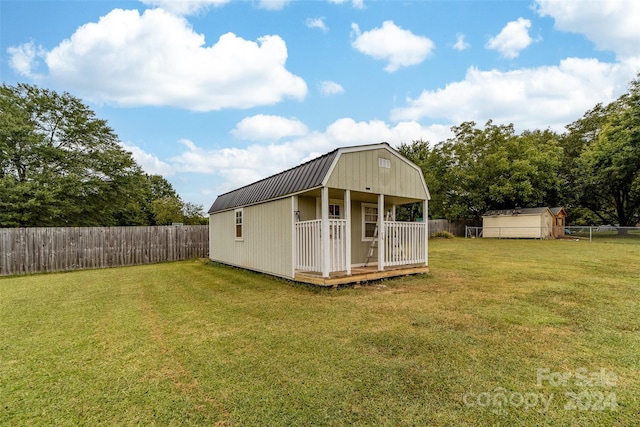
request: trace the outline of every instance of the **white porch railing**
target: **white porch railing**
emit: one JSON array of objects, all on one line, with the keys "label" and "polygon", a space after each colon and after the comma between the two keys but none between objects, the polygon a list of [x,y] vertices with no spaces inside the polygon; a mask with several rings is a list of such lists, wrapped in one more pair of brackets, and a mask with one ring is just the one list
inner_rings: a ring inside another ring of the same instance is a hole
[{"label": "white porch railing", "polygon": [[303,271],[321,271],[321,247],[320,242],[321,220],[309,220],[295,223],[296,257],[295,269]]},{"label": "white porch railing", "polygon": [[425,263],[425,242],[426,224],[423,222],[402,222],[384,221],[384,228],[386,237],[384,242],[385,266],[392,266]]},{"label": "white porch railing", "polygon": [[[322,271],[321,228],[321,220],[300,221],[295,224],[296,254],[295,270],[317,272]],[[329,236],[330,272],[346,270],[346,220],[336,219],[329,219]]]},{"label": "white porch railing", "polygon": [[[396,222],[384,221],[384,251],[385,255],[384,266],[393,266],[425,263],[425,242],[426,224],[422,222]],[[322,272],[321,227],[321,220],[300,221],[295,224],[296,254],[295,269],[301,271]],[[330,272],[343,271],[347,270],[346,261],[346,220],[338,219],[329,219],[329,238]]]},{"label": "white porch railing", "polygon": [[330,244],[330,272],[347,270],[346,261],[346,234],[347,224],[346,220],[336,219],[330,219],[329,222]]}]

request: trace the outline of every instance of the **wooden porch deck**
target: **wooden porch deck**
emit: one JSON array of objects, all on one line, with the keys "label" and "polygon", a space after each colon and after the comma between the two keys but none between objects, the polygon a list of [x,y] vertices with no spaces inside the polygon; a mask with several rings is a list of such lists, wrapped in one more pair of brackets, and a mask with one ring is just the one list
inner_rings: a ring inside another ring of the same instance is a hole
[{"label": "wooden porch deck", "polygon": [[321,273],[296,271],[294,280],[298,282],[306,283],[320,286],[335,287],[348,284],[355,284],[389,278],[425,273],[429,272],[429,266],[421,265],[407,265],[392,267],[387,267],[382,271],[378,271],[377,265],[362,267],[352,267],[351,275],[347,275],[345,271],[331,273],[329,278],[322,278]]}]

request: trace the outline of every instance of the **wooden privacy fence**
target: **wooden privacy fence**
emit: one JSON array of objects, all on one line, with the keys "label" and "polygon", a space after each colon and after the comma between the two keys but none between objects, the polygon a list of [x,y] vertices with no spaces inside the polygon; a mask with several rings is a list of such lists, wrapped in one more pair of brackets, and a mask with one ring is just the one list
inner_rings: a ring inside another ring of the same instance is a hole
[{"label": "wooden privacy fence", "polygon": [[0,275],[7,275],[123,266],[180,260],[208,256],[208,225],[197,225],[193,226],[81,227],[57,228],[8,228],[0,229]]}]

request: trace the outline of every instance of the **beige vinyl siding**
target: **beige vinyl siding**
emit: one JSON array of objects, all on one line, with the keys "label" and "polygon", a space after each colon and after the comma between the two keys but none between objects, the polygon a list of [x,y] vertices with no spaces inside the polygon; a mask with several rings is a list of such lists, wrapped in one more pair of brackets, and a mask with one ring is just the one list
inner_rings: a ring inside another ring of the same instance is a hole
[{"label": "beige vinyl siding", "polygon": [[229,210],[210,215],[209,222],[209,256],[211,260],[228,263],[235,259],[239,258],[239,254],[231,253],[240,247],[234,244],[235,240],[235,210]]},{"label": "beige vinyl siding", "polygon": [[243,241],[235,240],[235,215],[233,210],[218,213],[210,216],[210,258],[215,261],[280,276],[291,278],[293,265],[291,244],[292,240],[292,206],[291,197],[243,208]]},{"label": "beige vinyl siding", "polygon": [[300,221],[305,221],[312,220],[317,218],[316,213],[316,197],[298,196],[298,209],[300,212]]},{"label": "beige vinyl siding", "polygon": [[[408,163],[404,159],[385,149],[342,153],[327,182],[327,187],[341,189],[349,189],[353,191],[367,192],[419,199],[428,199],[424,187],[421,172]],[[391,163],[389,168],[379,166],[379,158],[386,159]]]}]

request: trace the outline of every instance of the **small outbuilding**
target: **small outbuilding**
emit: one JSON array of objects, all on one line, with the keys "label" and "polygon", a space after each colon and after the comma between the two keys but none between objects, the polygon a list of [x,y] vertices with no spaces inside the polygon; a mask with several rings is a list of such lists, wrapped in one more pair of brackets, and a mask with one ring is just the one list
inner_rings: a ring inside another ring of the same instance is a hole
[{"label": "small outbuilding", "polygon": [[328,285],[359,282],[428,271],[428,221],[412,222],[395,221],[396,206],[418,202],[423,204],[423,217],[427,218],[429,194],[421,169],[386,143],[340,148],[301,165],[219,196],[210,208],[210,260],[303,282]]},{"label": "small outbuilding", "polygon": [[553,216],[553,238],[561,238],[565,236],[565,232],[567,213],[563,207],[551,207],[550,210]]},{"label": "small outbuilding", "polygon": [[483,220],[483,237],[490,238],[522,238],[545,239],[554,238],[554,216],[548,207],[522,208],[513,208],[515,209],[492,210],[488,211],[482,216]]}]

